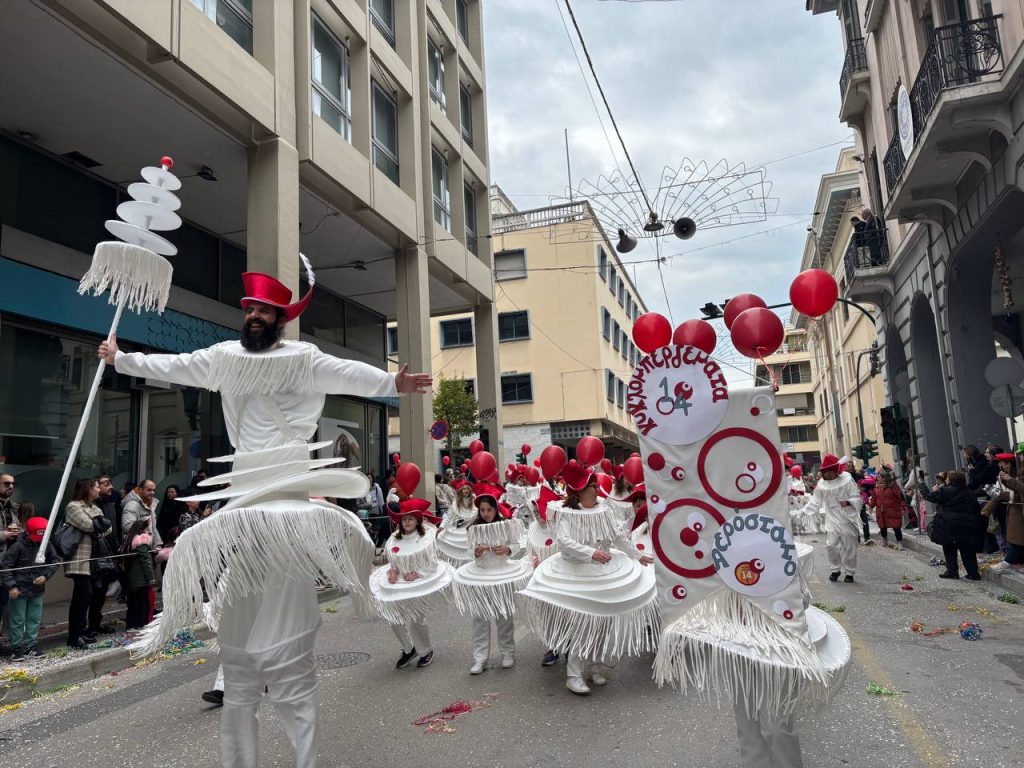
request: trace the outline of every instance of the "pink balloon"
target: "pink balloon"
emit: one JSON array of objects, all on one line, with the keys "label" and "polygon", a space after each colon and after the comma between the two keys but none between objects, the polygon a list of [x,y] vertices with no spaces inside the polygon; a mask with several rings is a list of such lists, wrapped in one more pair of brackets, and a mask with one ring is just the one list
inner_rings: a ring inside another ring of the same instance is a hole
[{"label": "pink balloon", "polygon": [[586,436],[580,439],[576,447],[576,454],[581,463],[585,466],[592,466],[600,463],[604,457],[605,451],[604,445],[600,439],[594,436]]},{"label": "pink balloon", "polygon": [[689,345],[697,348],[708,354],[712,354],[717,344],[717,335],[712,325],[703,319],[691,319],[682,323],[675,329],[672,339],[673,344],[680,346]]},{"label": "pink balloon", "polygon": [[829,273],[820,269],[810,269],[799,274],[794,280],[790,288],[790,300],[794,308],[800,313],[811,318],[821,317],[834,307],[839,295],[839,287],[834,277]]},{"label": "pink balloon", "polygon": [[635,343],[644,353],[649,353],[670,343],[672,336],[672,327],[668,319],[657,313],[650,312],[642,315],[633,323],[632,336]]},{"label": "pink balloon", "polygon": [[778,316],[770,310],[762,307],[754,307],[745,311],[736,317],[731,329],[731,337],[734,347],[745,356],[753,358],[766,357],[775,352],[783,343],[785,334],[784,327]]},{"label": "pink balloon", "polygon": [[421,471],[415,463],[407,462],[400,465],[396,472],[396,482],[400,490],[409,496],[412,496],[419,484],[421,477]]},{"label": "pink balloon", "polygon": [[747,293],[737,295],[728,301],[724,310],[724,320],[726,327],[731,330],[733,323],[740,313],[748,309],[756,307],[767,307],[766,302],[757,295]]}]

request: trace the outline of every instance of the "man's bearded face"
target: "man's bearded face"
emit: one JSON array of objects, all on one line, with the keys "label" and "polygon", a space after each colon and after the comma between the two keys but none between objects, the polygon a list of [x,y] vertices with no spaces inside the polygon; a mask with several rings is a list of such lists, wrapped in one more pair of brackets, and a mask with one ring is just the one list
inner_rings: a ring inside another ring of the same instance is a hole
[{"label": "man's bearded face", "polygon": [[240,339],[242,345],[246,350],[256,352],[265,350],[275,345],[279,340],[282,332],[283,324],[279,323],[277,310],[267,305],[259,304],[251,304],[245,311],[243,326]]}]

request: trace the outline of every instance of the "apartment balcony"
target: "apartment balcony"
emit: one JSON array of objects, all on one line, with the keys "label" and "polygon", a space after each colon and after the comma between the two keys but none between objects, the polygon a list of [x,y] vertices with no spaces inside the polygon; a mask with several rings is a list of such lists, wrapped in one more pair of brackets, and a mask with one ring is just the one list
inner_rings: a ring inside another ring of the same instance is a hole
[{"label": "apartment balcony", "polygon": [[840,120],[847,123],[856,122],[855,118],[861,114],[868,105],[870,93],[870,76],[868,70],[865,42],[863,38],[857,38],[849,41],[846,55],[840,79],[840,91],[841,97]]},{"label": "apartment balcony", "polygon": [[906,157],[898,134],[894,137],[882,162],[889,196],[884,217],[903,221],[931,221],[943,225],[948,212],[955,214],[959,207],[956,185],[971,164],[977,162],[989,170],[993,159],[991,133],[996,130],[1010,140],[1013,135],[1007,88],[1014,78],[1001,76],[1006,64],[998,29],[998,15],[937,28],[909,94],[914,149]]},{"label": "apartment balcony", "polygon": [[882,229],[853,232],[844,256],[846,279],[846,298],[853,300],[864,299],[878,304],[879,293],[893,292],[892,279],[888,274],[888,267],[891,257],[886,231]]}]

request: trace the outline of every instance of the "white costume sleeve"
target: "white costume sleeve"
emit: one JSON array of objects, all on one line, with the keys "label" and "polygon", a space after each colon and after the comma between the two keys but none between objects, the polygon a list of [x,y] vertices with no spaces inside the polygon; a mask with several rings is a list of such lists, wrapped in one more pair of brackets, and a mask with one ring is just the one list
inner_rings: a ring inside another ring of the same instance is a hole
[{"label": "white costume sleeve", "polygon": [[202,349],[192,353],[178,354],[149,354],[116,352],[114,368],[120,373],[133,376],[149,378],[185,386],[204,387],[209,371],[211,354],[209,349]]},{"label": "white costume sleeve", "polygon": [[805,505],[803,509],[803,514],[814,514],[820,512],[822,505],[822,499],[819,493],[813,492],[812,493],[809,500]]},{"label": "white costume sleeve", "polygon": [[347,394],[366,397],[384,397],[397,395],[395,375],[365,363],[339,358],[320,352],[314,356],[312,367],[312,385],[315,392],[326,394]]},{"label": "white costume sleeve", "polygon": [[616,538],[613,543],[615,547],[631,558],[638,560],[643,557],[645,553],[637,549],[636,545],[630,540],[623,527],[619,527]]},{"label": "white costume sleeve", "polygon": [[596,548],[582,544],[562,533],[562,526],[556,526],[557,530],[556,535],[557,544],[561,553],[568,556],[568,559],[582,561],[591,560]]}]

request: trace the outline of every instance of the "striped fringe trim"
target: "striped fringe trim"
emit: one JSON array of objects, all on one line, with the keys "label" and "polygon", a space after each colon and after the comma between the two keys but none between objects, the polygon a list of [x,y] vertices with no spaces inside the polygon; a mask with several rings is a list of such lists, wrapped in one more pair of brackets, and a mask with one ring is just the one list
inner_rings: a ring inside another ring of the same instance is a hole
[{"label": "striped fringe trim", "polygon": [[237,342],[225,342],[212,347],[210,368],[205,385],[207,389],[241,395],[267,395],[279,392],[308,392],[312,390],[312,364],[316,348],[311,345],[299,342],[288,342],[297,347],[297,351],[290,354],[242,354],[230,351],[237,348]]},{"label": "striped fringe trim", "polygon": [[122,303],[131,311],[138,312],[155,310],[161,314],[165,309],[172,280],[172,266],[165,258],[144,247],[117,241],[105,241],[97,244],[93,256],[91,266],[80,281],[78,293],[83,295],[91,291],[96,295],[110,290],[109,303],[116,305]]},{"label": "striped fringe trim", "polygon": [[588,510],[576,510],[563,507],[558,511],[556,523],[558,533],[584,545],[595,546],[601,542],[614,541],[619,533],[619,524],[614,513],[606,506],[602,504],[596,508]]},{"label": "striped fringe trim", "polygon": [[457,581],[453,581],[453,594],[455,607],[463,615],[479,618],[495,619],[512,617],[517,611],[516,594],[527,586],[532,574],[528,572],[515,580],[499,584],[473,585]]},{"label": "striped fringe trim", "polygon": [[657,638],[660,632],[660,613],[655,600],[631,611],[611,616],[598,616],[569,609],[531,598],[527,603],[526,615],[529,626],[544,642],[547,647],[561,653],[570,649],[583,657],[596,660],[638,655],[655,650]]},{"label": "striped fringe trim", "polygon": [[[398,539],[393,536],[386,542],[386,554],[389,564],[402,575],[412,572],[424,574],[433,572],[436,568],[438,557],[434,542],[416,543],[415,549],[410,545],[410,552],[406,554],[404,545],[408,543],[409,539]],[[395,546],[399,547],[398,553],[392,551]]]},{"label": "striped fringe trim", "polygon": [[449,598],[449,587],[445,588],[424,596],[397,601],[384,601],[376,599],[372,594],[370,598],[374,609],[379,617],[391,625],[402,625],[408,622],[419,623],[425,623],[430,615],[446,609]]},{"label": "striped fringe trim", "polygon": [[523,532],[522,526],[518,521],[511,519],[507,520],[500,520],[489,523],[483,523],[469,526],[466,530],[471,550],[477,546],[488,546],[495,547],[504,545],[510,547],[517,544]]}]

